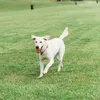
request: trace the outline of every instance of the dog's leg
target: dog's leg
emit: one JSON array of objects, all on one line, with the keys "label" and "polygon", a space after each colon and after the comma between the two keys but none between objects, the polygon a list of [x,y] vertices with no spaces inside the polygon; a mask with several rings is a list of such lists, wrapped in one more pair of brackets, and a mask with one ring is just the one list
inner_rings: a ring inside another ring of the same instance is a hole
[{"label": "dog's leg", "polygon": [[58,73],[61,69],[62,66],[63,68],[62,59],[60,57],[59,53],[57,56],[57,58],[59,62],[58,69]]},{"label": "dog's leg", "polygon": [[50,61],[46,66],[43,72],[45,75],[47,73],[49,68],[51,67],[54,62],[54,59],[51,59]]},{"label": "dog's leg", "polygon": [[37,78],[41,78],[43,75],[44,64],[42,60],[40,60],[40,76]]},{"label": "dog's leg", "polygon": [[59,61],[58,70],[59,73],[61,69],[61,67],[63,67],[62,61]]},{"label": "dog's leg", "polygon": [[58,58],[59,62],[58,68],[58,72],[62,69],[60,68],[64,66],[63,65],[62,62],[65,50],[64,46],[60,51],[57,58]]}]

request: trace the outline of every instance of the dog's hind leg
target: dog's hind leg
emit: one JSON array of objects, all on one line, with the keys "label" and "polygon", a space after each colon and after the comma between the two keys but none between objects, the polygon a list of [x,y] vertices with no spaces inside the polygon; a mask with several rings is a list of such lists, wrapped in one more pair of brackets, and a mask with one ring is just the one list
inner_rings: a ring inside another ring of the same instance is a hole
[{"label": "dog's hind leg", "polygon": [[59,62],[58,68],[58,72],[62,69],[60,68],[64,66],[63,65],[62,62],[65,50],[65,47],[61,48],[57,56],[57,58]]},{"label": "dog's hind leg", "polygon": [[61,69],[62,66],[63,68],[62,60],[63,59],[58,59],[59,62],[58,67],[58,73]]}]

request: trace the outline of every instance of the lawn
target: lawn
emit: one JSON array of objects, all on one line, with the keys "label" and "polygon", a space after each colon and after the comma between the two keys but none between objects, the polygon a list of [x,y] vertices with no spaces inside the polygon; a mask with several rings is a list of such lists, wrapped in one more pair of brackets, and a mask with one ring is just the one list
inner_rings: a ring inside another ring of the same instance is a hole
[{"label": "lawn", "polygon": [[[0,100],[100,100],[100,3],[96,4],[96,2],[79,2],[77,6],[74,5],[74,2],[66,2],[58,3],[52,0],[48,1],[49,0],[34,0],[34,2],[31,2],[31,0],[8,0],[10,1],[4,0],[0,0]],[[64,40],[66,46],[66,50],[63,62],[64,66],[60,73],[57,72],[57,67],[58,63],[55,58],[55,62],[47,74],[42,79],[36,79],[39,75],[39,65],[38,54],[36,54],[34,47],[34,43],[31,38],[32,34],[40,36],[51,35],[51,38],[59,37],[66,26],[70,27],[69,28],[69,36],[66,38]],[[30,11],[30,4],[35,3],[35,9]]]}]

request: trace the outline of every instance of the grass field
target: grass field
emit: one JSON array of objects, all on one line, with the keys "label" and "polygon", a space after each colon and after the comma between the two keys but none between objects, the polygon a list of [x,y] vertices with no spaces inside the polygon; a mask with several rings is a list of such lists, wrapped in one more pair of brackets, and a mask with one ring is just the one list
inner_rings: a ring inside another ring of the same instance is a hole
[{"label": "grass field", "polygon": [[[76,7],[73,2],[67,2],[59,3],[52,1],[54,0],[49,1],[43,0],[34,0],[35,7],[34,11],[29,9],[29,5],[31,4],[31,0],[4,0],[0,0],[0,100],[100,100],[100,4],[96,4],[95,2],[85,2],[79,3]],[[50,69],[47,75],[40,79],[36,79],[39,75],[39,65],[38,54],[35,53],[33,42],[31,39],[32,34],[40,36],[46,35],[48,34],[52,36],[50,38],[59,37],[62,32],[67,25],[69,28],[69,34],[68,38],[64,39],[66,47],[66,51],[63,62],[64,66],[60,73],[57,72],[57,65],[58,63],[56,59],[54,65]]]}]

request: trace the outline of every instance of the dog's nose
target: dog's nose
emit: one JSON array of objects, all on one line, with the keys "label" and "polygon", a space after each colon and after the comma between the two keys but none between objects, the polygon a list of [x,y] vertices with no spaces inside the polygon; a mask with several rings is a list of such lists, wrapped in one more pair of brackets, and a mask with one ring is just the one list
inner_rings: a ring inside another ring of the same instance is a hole
[{"label": "dog's nose", "polygon": [[36,46],[36,49],[40,48],[38,47],[40,46]]}]

